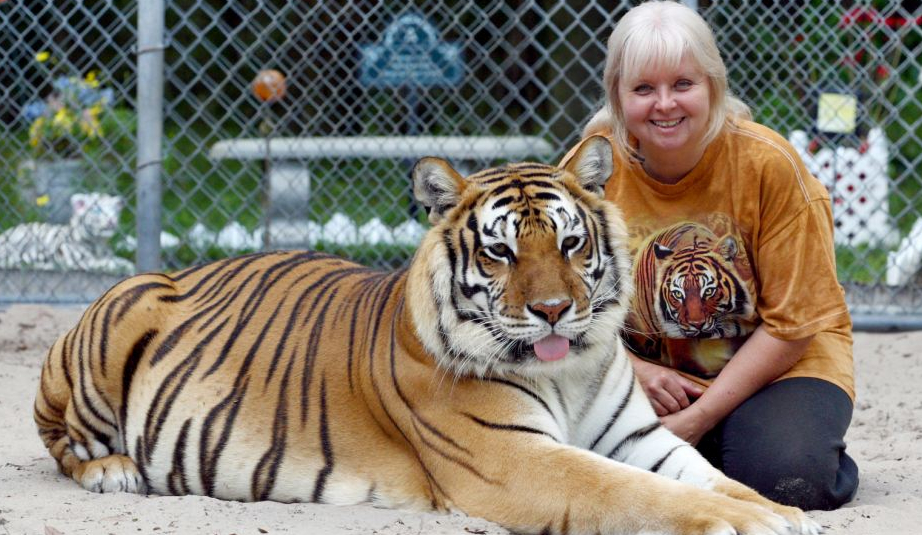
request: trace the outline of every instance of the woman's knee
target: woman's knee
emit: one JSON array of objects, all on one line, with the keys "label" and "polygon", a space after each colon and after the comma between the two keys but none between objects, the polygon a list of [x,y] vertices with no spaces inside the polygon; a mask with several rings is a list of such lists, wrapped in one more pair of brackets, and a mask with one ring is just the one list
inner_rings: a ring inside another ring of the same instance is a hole
[{"label": "woman's knee", "polygon": [[734,470],[732,463],[724,467],[727,475],[753,488],[765,497],[786,505],[796,506],[806,510],[830,510],[838,508],[852,499],[857,488],[858,474],[854,461],[842,452],[842,458],[836,463],[824,462],[814,457],[803,457],[799,459],[774,459],[761,465],[755,470]]},{"label": "woman's knee", "polygon": [[834,509],[848,502],[854,495],[858,481],[858,471],[854,462],[845,452],[844,436],[851,414],[851,400],[835,386],[816,379],[791,379],[772,385],[740,407],[724,421],[720,434],[722,468],[727,475],[748,485],[767,497],[784,504],[797,506],[806,509]]}]

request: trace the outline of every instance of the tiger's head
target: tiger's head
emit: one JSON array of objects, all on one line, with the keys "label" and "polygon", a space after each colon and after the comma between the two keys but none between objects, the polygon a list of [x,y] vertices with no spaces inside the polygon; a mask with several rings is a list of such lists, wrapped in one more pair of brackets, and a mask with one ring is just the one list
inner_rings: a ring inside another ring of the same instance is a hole
[{"label": "tiger's head", "polygon": [[673,338],[720,338],[746,335],[751,329],[749,324],[739,321],[754,315],[754,308],[744,280],[739,275],[733,264],[733,260],[741,251],[734,236],[726,236],[719,240],[706,237],[675,249],[654,243],[654,253],[658,261],[659,278],[661,282],[655,302],[655,308],[664,335]]},{"label": "tiger's head", "polygon": [[517,374],[534,376],[574,370],[612,354],[632,290],[625,226],[618,210],[603,199],[603,186],[613,171],[610,142],[601,137],[589,138],[564,168],[532,163],[511,164],[462,177],[444,159],[422,158],[413,169],[414,195],[426,208],[433,226],[424,239],[409,271],[408,294],[416,334],[442,367],[458,375]]}]

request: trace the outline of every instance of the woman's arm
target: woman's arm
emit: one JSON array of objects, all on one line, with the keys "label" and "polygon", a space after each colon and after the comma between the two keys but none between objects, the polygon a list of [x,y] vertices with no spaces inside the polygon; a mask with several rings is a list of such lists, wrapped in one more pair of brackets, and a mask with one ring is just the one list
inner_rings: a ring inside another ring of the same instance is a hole
[{"label": "woman's arm", "polygon": [[743,402],[763,387],[790,369],[801,358],[813,336],[796,340],[782,340],[771,336],[761,324],[730,360],[710,386],[699,399],[684,409],[661,418],[663,424],[681,438],[693,444]]},{"label": "woman's arm", "polygon": [[657,415],[661,417],[679,411],[688,407],[694,398],[701,396],[704,391],[704,386],[698,384],[671,368],[649,362],[639,357],[628,349],[634,372],[638,379],[640,384],[652,405]]}]

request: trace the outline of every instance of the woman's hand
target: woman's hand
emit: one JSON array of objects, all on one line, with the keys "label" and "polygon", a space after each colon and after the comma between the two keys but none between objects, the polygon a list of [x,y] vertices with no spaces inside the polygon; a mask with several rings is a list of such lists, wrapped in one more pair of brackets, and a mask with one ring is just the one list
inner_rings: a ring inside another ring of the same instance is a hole
[{"label": "woman's hand", "polygon": [[674,370],[645,361],[634,355],[631,356],[634,371],[645,393],[650,400],[657,415],[661,417],[677,413],[690,406],[691,402],[689,398],[696,398],[702,395],[704,391],[702,387],[682,376]]},{"label": "woman's hand", "polygon": [[[791,368],[803,354],[811,340],[812,336],[796,340],[784,340],[775,338],[768,333],[764,325],[760,325],[698,399],[685,409],[660,416],[661,422],[671,431],[688,442],[696,444],[702,436],[758,390]],[[650,372],[637,372],[638,376]],[[634,363],[640,359],[635,357]]]},{"label": "woman's hand", "polygon": [[700,409],[694,402],[690,406],[680,411],[660,417],[661,423],[674,434],[692,445],[697,445],[705,433],[709,431],[714,425],[711,421]]}]

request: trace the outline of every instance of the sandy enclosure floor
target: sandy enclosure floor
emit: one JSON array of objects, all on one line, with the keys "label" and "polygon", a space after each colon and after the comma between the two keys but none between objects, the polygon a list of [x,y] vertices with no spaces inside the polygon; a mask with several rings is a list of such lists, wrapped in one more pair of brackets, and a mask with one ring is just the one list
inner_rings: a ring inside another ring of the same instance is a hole
[{"label": "sandy enclosure floor", "polygon": [[[83,312],[81,308],[32,305],[16,305],[0,309],[0,535],[144,534],[206,534],[233,535],[286,533],[411,535],[424,534],[499,534],[507,532],[487,522],[458,515],[423,514],[359,506],[341,507],[307,504],[249,503],[226,502],[204,497],[168,497],[89,493],[59,474],[38,438],[32,418],[32,405],[43,356],[56,337],[71,327]],[[922,535],[922,392],[922,332],[887,334],[856,333],[855,342],[858,399],[852,425],[847,437],[849,450],[861,468],[861,484],[856,500],[838,511],[809,513],[831,534],[892,535]]]}]

